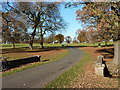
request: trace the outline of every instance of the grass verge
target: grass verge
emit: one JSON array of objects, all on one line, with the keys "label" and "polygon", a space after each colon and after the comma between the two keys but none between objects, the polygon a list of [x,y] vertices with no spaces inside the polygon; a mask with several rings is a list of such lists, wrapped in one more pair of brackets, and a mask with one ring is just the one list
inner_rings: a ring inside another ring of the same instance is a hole
[{"label": "grass verge", "polygon": [[1,74],[0,77],[1,77],[13,74],[27,69],[37,66],[48,63],[54,61],[58,60],[64,57],[70,53],[69,49],[68,51],[67,49],[66,51],[59,55],[52,57],[50,61],[44,62],[39,62],[31,63],[26,65],[20,66],[22,67],[12,69]]},{"label": "grass verge", "polygon": [[90,61],[93,60],[94,60],[90,55],[88,52],[83,50],[84,54],[83,53],[84,56],[78,63],[66,72],[64,73],[54,80],[46,85],[45,84],[45,88],[64,88],[69,87],[72,83],[76,81],[76,80],[79,75],[83,75],[84,73],[84,67],[89,64]]}]

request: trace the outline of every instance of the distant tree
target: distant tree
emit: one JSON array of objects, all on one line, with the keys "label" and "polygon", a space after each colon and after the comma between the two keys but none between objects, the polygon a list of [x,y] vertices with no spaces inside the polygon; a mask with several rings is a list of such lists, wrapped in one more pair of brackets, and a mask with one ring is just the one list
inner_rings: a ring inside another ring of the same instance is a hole
[{"label": "distant tree", "polygon": [[87,31],[86,32],[87,39],[91,44],[92,42],[94,46],[95,41],[96,43],[98,39],[98,34],[96,30],[92,29],[91,29]]},{"label": "distant tree", "polygon": [[69,36],[68,35],[65,39],[67,43],[70,43],[72,40],[73,39]]},{"label": "distant tree", "polygon": [[87,42],[86,31],[84,30],[77,30],[78,34],[77,40],[78,38],[79,42]]},{"label": "distant tree", "polygon": [[25,32],[21,34],[20,42],[23,43],[29,43],[30,39],[30,33],[26,32]]},{"label": "distant tree", "polygon": [[78,43],[78,41],[77,40],[73,40],[73,43]]},{"label": "distant tree", "polygon": [[39,37],[35,37],[34,39],[34,43],[38,43],[39,41]]},{"label": "distant tree", "polygon": [[47,43],[53,43],[55,40],[55,36],[56,35],[53,34],[49,35],[48,39],[47,37],[45,41]]},{"label": "distant tree", "polygon": [[73,43],[78,43],[77,37],[74,37],[73,39]]},{"label": "distant tree", "polygon": [[64,36],[61,34],[59,34],[55,36],[55,39],[60,43],[62,43],[64,40]]}]

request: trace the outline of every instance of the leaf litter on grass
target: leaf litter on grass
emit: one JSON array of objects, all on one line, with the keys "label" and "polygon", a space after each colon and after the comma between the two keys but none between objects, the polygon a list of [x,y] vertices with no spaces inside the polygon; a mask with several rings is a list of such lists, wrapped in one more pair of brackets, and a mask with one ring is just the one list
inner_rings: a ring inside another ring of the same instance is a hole
[{"label": "leaf litter on grass", "polygon": [[97,56],[102,54],[98,52],[97,51],[98,48],[90,47],[86,47],[84,48],[80,48],[83,49],[91,53],[92,56],[95,57],[95,60],[89,63],[84,69],[84,75],[82,76],[77,77],[77,82],[76,82],[70,87],[73,88],[118,88],[118,80],[115,78],[104,77],[95,75],[94,70],[94,66],[97,59]]}]

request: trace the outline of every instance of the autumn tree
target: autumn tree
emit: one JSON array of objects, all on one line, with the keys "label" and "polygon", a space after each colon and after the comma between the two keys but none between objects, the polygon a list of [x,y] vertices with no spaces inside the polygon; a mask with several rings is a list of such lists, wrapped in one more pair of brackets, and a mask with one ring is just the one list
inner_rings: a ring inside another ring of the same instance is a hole
[{"label": "autumn tree", "polygon": [[97,29],[93,27],[89,27],[88,29],[87,27],[86,36],[87,34],[87,39],[91,44],[92,42],[94,46],[94,43],[98,42],[100,46],[101,42],[105,42],[106,47],[107,46],[107,42],[109,42],[112,38],[113,37],[109,35],[109,31],[104,32],[106,31],[102,32],[100,29],[100,31],[96,30]]},{"label": "autumn tree", "polygon": [[59,34],[55,36],[55,39],[60,43],[62,43],[64,40],[64,36],[61,34]]},{"label": "autumn tree", "polygon": [[68,37],[65,37],[66,42],[69,43],[73,40],[72,39],[70,36],[66,36]]},{"label": "autumn tree", "polygon": [[98,38],[98,32],[93,28],[88,28],[88,30],[86,32],[86,36],[89,43],[93,43],[94,46],[95,42],[97,42]]},{"label": "autumn tree", "polygon": [[98,37],[103,38],[103,36],[113,36],[112,37],[115,43],[118,43],[115,46],[115,54],[114,54],[115,56],[114,63],[118,64],[118,61],[120,64],[119,50],[120,52],[120,44],[119,46],[120,42],[120,2],[80,2],[82,3],[67,4],[68,8],[70,6],[74,6],[74,5],[78,6],[82,4],[83,5],[82,9],[77,10],[76,12],[77,16],[77,20],[81,21],[81,22],[87,26],[91,26],[96,28],[99,33],[104,33],[104,35],[103,35],[102,34]]},{"label": "autumn tree", "polygon": [[84,30],[77,30],[78,35],[77,40],[78,38],[79,42],[87,42],[86,31]]}]

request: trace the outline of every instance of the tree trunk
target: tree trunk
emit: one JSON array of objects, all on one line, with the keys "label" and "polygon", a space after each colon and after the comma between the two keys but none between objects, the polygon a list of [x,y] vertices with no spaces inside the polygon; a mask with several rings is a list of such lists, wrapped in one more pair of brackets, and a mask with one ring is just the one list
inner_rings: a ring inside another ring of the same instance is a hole
[{"label": "tree trunk", "polygon": [[35,28],[32,34],[30,35],[32,35],[30,39],[29,47],[32,51],[33,49],[33,44],[36,31],[36,28]]},{"label": "tree trunk", "polygon": [[62,43],[62,39],[60,37],[60,45]]},{"label": "tree trunk", "polygon": [[120,40],[119,40],[115,42],[114,45],[114,56],[113,63],[117,65],[120,65]]},{"label": "tree trunk", "polygon": [[[15,48],[15,40],[12,36],[10,39],[12,43],[12,47]],[[10,36],[11,36],[11,35],[10,34]]]},{"label": "tree trunk", "polygon": [[12,46],[14,49],[15,47],[15,43],[13,41]]},{"label": "tree trunk", "polygon": [[101,43],[98,43],[98,46],[101,47]]},{"label": "tree trunk", "polygon": [[105,41],[105,46],[107,46],[107,41]]},{"label": "tree trunk", "polygon": [[30,40],[29,47],[31,50],[33,50],[33,46],[34,36],[33,34]]},{"label": "tree trunk", "polygon": [[33,49],[33,44],[30,40],[29,47],[32,51]]},{"label": "tree trunk", "polygon": [[44,35],[40,34],[40,42],[41,48],[44,48],[43,43],[43,36]]}]

